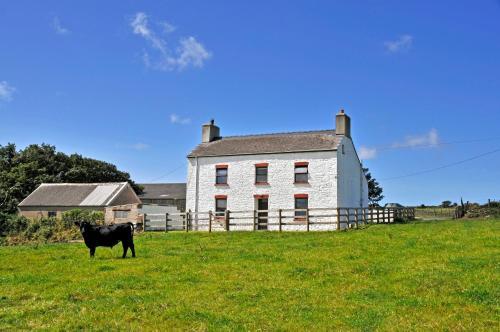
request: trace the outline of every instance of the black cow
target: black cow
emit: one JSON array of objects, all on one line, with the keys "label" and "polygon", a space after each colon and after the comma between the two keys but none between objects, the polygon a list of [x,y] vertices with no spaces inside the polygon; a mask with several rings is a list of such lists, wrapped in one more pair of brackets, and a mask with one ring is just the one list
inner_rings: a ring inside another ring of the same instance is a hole
[{"label": "black cow", "polygon": [[127,253],[128,248],[130,248],[132,253],[132,257],[135,257],[135,250],[133,240],[134,227],[132,223],[118,224],[107,226],[94,226],[87,222],[74,222],[79,227],[85,243],[90,250],[90,257],[94,257],[96,247],[102,246],[111,248],[121,241],[123,246],[123,253],[122,258],[125,258]]}]

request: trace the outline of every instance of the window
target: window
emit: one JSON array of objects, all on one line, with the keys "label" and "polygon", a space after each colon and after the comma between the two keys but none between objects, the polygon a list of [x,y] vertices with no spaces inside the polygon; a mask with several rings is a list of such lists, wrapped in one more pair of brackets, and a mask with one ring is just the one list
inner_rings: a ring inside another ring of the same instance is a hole
[{"label": "window", "polygon": [[228,166],[226,165],[217,165],[216,168],[216,184],[218,185],[222,185],[227,184],[228,174]]},{"label": "window", "polygon": [[256,164],[255,167],[255,183],[258,184],[267,184],[268,182],[268,165],[267,163],[265,164]]},{"label": "window", "polygon": [[308,163],[306,162],[299,162],[295,163],[295,183],[308,183]]},{"label": "window", "polygon": [[53,218],[57,217],[57,212],[55,211],[48,211],[48,216],[49,218]]},{"label": "window", "polygon": [[306,194],[299,194],[295,195],[295,209],[300,211],[295,211],[295,219],[298,220],[305,220],[306,214],[305,208],[306,209],[308,209],[308,195]]},{"label": "window", "polygon": [[115,210],[114,213],[114,218],[128,218],[129,212],[130,211],[124,210]]},{"label": "window", "polygon": [[216,217],[224,217],[224,214],[227,209],[227,196],[221,195],[215,197],[215,213]]}]

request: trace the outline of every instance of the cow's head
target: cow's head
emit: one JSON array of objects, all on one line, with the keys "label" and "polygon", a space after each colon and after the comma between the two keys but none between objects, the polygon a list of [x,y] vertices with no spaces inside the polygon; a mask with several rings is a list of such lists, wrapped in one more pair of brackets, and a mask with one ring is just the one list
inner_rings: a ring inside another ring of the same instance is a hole
[{"label": "cow's head", "polygon": [[80,228],[80,233],[81,231],[82,235],[86,232],[87,232],[88,228],[91,227],[90,223],[85,221],[79,222],[80,221],[75,221],[74,224]]}]

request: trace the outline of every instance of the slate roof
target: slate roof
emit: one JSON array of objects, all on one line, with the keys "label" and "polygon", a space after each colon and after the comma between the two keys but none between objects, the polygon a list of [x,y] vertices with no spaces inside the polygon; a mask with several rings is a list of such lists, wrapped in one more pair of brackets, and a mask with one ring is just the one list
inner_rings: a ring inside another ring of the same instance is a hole
[{"label": "slate roof", "polygon": [[154,184],[138,184],[143,187],[144,187],[143,194],[139,195],[139,199],[186,199],[186,183],[156,183]]},{"label": "slate roof", "polygon": [[61,183],[53,184],[43,183],[19,204],[20,207],[27,206],[49,206],[53,207],[57,206],[68,207],[88,206],[97,207],[101,207],[108,206],[118,193],[122,191],[128,184],[126,181],[121,183],[90,183],[86,184],[76,183]]},{"label": "slate roof", "polygon": [[212,142],[208,143],[202,143],[195,148],[187,157],[217,156],[238,155],[264,154],[279,153],[315,151],[336,150],[339,142],[334,130],[323,130],[319,131],[295,132],[257,135],[223,137]]}]

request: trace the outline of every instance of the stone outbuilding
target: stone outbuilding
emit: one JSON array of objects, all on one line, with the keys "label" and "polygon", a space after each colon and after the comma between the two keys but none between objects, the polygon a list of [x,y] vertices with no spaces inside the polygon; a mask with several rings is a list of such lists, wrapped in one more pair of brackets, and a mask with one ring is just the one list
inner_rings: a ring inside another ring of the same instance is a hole
[{"label": "stone outbuilding", "polygon": [[30,218],[51,217],[61,217],[63,212],[74,209],[78,209],[105,212],[105,223],[117,223],[130,222],[137,223],[142,221],[139,211],[141,205],[141,201],[128,182],[123,182],[119,183],[43,183],[34,191],[20,203],[18,207],[20,215]]},{"label": "stone outbuilding", "polygon": [[138,185],[143,187],[143,193],[138,197],[142,200],[143,209],[145,205],[151,205],[167,207],[176,207],[173,211],[184,212],[186,205],[186,183],[144,183]]}]

